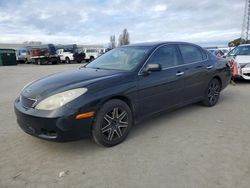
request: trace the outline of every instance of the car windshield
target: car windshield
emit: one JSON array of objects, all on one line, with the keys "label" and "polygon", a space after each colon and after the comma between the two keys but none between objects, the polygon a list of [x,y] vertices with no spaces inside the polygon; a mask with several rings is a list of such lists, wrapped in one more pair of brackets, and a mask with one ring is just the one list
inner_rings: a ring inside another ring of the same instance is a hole
[{"label": "car windshield", "polygon": [[129,71],[135,68],[142,60],[145,56],[145,54],[149,51],[150,47],[122,47],[120,48],[116,48],[112,50],[101,56],[87,65],[86,67],[89,68],[105,69],[109,69],[120,70]]},{"label": "car windshield", "polygon": [[237,47],[230,52],[229,55],[250,55],[250,46],[239,46]]},{"label": "car windshield", "polygon": [[27,53],[27,50],[25,49],[20,50],[21,53]]}]

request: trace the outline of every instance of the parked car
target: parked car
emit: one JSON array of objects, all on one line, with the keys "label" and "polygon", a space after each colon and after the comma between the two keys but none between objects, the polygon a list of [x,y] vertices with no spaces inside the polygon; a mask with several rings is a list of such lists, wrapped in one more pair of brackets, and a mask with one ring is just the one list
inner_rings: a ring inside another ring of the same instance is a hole
[{"label": "parked car", "polygon": [[99,55],[97,56],[100,56],[104,54],[110,50],[109,48],[100,48],[99,51]]},{"label": "parked car", "polygon": [[229,48],[219,48],[219,50],[221,50],[224,54],[225,57],[229,52],[230,51]]},{"label": "parked car", "polygon": [[56,64],[60,62],[60,60],[57,54],[56,53],[56,49],[54,45],[53,44],[49,44],[47,45],[31,46],[27,47],[28,51],[28,55],[27,60],[29,63],[33,63],[41,65],[42,64]]},{"label": "parked car", "polygon": [[120,143],[125,139],[134,123],[138,123],[145,119],[161,112],[193,103],[200,102],[209,107],[216,105],[220,96],[220,92],[229,84],[231,77],[231,70],[227,63],[224,59],[217,58],[202,48],[194,44],[179,42],[165,42],[163,43],[147,43],[124,46],[113,49],[90,63],[77,69],[52,75],[33,82],[24,88],[19,96],[15,101],[15,111],[19,125],[25,132],[39,138],[57,141],[63,141],[82,138],[91,135],[96,143],[106,146],[113,146]]},{"label": "parked car", "polygon": [[16,61],[19,63],[25,63],[27,60],[28,50],[25,48],[21,48],[17,50],[16,51]]},{"label": "parked car", "polygon": [[86,49],[83,49],[83,51],[85,54],[85,60],[90,61],[90,62],[97,58],[99,56],[99,52],[98,49],[94,48],[90,48]]},{"label": "parked car", "polygon": [[220,58],[223,58],[224,56],[224,54],[221,50],[217,49],[208,49],[209,52],[214,55]]},{"label": "parked car", "polygon": [[232,50],[228,53],[227,58],[231,63],[233,68],[233,76],[236,78],[244,79],[246,80],[250,80],[250,44],[243,44],[245,45],[240,45]]}]

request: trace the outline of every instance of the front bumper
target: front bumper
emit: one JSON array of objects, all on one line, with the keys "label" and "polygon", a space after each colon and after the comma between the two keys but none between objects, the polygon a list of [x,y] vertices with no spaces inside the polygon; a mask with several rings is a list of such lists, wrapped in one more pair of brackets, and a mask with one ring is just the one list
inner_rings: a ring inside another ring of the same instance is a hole
[{"label": "front bumper", "polygon": [[84,138],[89,137],[91,133],[91,126],[94,118],[75,119],[75,114],[70,115],[66,115],[59,117],[48,117],[45,115],[44,117],[40,116],[34,116],[32,110],[28,110],[24,108],[18,100],[15,103],[15,112],[17,119],[18,124],[23,131],[33,136],[43,139],[54,141],[69,141],[76,140]]}]

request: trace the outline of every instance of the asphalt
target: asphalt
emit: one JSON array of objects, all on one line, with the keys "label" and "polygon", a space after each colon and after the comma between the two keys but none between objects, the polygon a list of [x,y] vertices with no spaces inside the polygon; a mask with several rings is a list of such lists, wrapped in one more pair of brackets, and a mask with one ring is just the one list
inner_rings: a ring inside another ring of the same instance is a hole
[{"label": "asphalt", "polygon": [[62,187],[121,188],[132,187],[151,188],[155,187],[162,188],[250,188],[250,82],[237,82],[235,86],[229,85],[222,93],[219,102],[215,107],[210,108],[194,104],[172,112],[164,114],[134,127],[125,142],[112,148],[105,148],[97,145],[89,139],[65,143],[57,143],[41,140],[26,134],[18,127],[13,110],[13,102],[20,92],[24,85],[33,80],[53,73],[76,68],[79,64],[72,65],[50,65],[46,66],[30,65],[22,65],[7,67],[0,67],[0,187]]}]

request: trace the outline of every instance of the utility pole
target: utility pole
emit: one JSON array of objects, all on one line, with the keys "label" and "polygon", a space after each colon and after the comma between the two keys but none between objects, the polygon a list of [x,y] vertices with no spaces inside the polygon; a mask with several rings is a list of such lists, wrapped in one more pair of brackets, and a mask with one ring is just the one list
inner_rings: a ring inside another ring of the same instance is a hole
[{"label": "utility pole", "polygon": [[249,34],[250,34],[249,30],[250,28],[250,0],[244,0],[246,1],[245,4],[244,14],[243,21],[242,29],[241,38],[241,44],[247,43],[250,38]]}]

